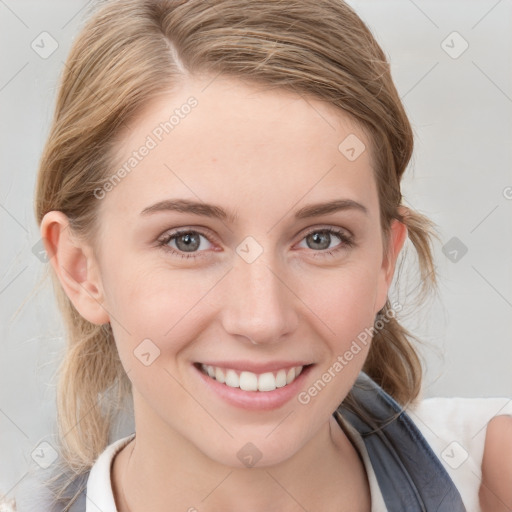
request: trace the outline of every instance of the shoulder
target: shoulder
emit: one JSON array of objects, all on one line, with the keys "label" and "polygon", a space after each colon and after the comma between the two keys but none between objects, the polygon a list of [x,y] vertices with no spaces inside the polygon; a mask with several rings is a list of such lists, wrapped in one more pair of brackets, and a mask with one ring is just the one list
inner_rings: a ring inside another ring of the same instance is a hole
[{"label": "shoulder", "polygon": [[500,415],[490,419],[487,428],[482,465],[482,483],[479,494],[483,511],[504,512],[512,510],[512,415]]},{"label": "shoulder", "polygon": [[512,401],[509,397],[484,398],[437,397],[422,399],[405,410],[428,439],[436,441],[436,445],[442,446],[445,441],[457,443],[475,458],[480,466],[482,459],[486,433],[489,422],[495,417],[501,415],[512,415]]},{"label": "shoulder", "polygon": [[468,510],[480,510],[478,490],[480,486],[482,477],[482,464],[487,431],[489,423],[496,415],[512,415],[512,400],[508,398],[451,398],[437,397],[424,399],[407,408],[407,413],[417,426],[447,471],[459,491]]}]

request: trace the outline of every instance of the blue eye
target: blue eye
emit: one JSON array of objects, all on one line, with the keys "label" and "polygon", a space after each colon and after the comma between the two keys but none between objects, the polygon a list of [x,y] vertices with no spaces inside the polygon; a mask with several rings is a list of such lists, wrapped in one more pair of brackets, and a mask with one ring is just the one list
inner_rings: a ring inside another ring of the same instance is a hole
[{"label": "blue eye", "polygon": [[[158,239],[158,245],[172,254],[184,258],[193,258],[202,257],[207,248],[202,242],[202,238],[211,243],[207,235],[195,230],[181,230],[167,233]],[[352,247],[354,244],[351,236],[348,235],[346,231],[332,228],[319,228],[309,232],[301,239],[306,241],[307,247],[318,253],[313,256],[322,256],[333,255],[339,251]],[[330,248],[333,235],[341,241],[334,248]],[[314,248],[315,244],[320,245],[320,247]]]},{"label": "blue eye", "polygon": [[[205,235],[193,230],[184,230],[166,234],[159,240],[159,245],[165,249],[169,250],[174,254],[181,256],[183,258],[193,258],[199,256],[195,253],[200,248],[204,249],[204,244],[201,243],[201,238],[209,239]],[[171,241],[175,243],[175,247],[170,246]]]},{"label": "blue eye", "polygon": [[[315,257],[319,256],[332,255],[343,249],[351,247],[354,245],[351,237],[344,231],[332,228],[323,228],[310,231],[303,239],[306,241],[307,247],[312,248],[311,245],[318,244],[322,247],[317,247],[321,251],[313,251],[319,253],[314,255]],[[340,243],[330,250],[328,250],[332,240],[332,234],[339,239]]]}]

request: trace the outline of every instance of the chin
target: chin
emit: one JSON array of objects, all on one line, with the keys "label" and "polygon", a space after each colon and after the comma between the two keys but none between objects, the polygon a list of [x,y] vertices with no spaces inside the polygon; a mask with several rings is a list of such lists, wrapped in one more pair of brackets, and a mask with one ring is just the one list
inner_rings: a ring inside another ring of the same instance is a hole
[{"label": "chin", "polygon": [[[284,430],[278,434],[277,432],[269,434],[270,430],[266,428],[264,433],[260,433],[257,435],[239,435],[225,443],[220,444],[217,439],[212,441],[203,453],[208,457],[218,463],[230,467],[239,469],[246,468],[263,468],[275,466],[285,462],[292,457],[303,447],[307,440],[300,441],[294,439]],[[212,446],[216,448],[215,451],[211,451]]]}]

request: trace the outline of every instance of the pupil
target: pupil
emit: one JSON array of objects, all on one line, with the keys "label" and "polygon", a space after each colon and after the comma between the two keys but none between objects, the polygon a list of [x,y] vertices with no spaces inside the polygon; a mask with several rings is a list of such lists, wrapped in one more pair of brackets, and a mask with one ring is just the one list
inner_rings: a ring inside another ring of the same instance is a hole
[{"label": "pupil", "polygon": [[[198,237],[195,235],[188,233],[181,236],[177,238],[176,243],[178,247],[182,250],[184,249],[189,252],[198,248],[199,247],[199,243],[197,239]],[[179,246],[183,244],[183,248]]]},{"label": "pupil", "polygon": [[[314,243],[318,243],[322,245],[323,245],[323,249],[327,248],[329,245],[329,237],[328,233],[322,232],[316,233],[312,235],[312,236]],[[323,238],[323,242],[322,244],[322,240]]]}]

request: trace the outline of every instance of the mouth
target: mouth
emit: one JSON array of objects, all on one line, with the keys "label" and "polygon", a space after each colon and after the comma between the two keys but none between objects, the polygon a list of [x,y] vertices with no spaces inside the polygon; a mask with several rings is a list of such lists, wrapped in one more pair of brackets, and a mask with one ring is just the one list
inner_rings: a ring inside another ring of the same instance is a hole
[{"label": "mouth", "polygon": [[205,384],[205,393],[211,393],[234,407],[250,410],[269,410],[279,408],[298,394],[314,364],[286,363],[277,363],[260,367],[249,362],[243,363],[201,363],[197,362],[193,364],[201,381]]},{"label": "mouth", "polygon": [[241,371],[235,369],[216,366],[199,363],[195,363],[196,367],[204,374],[220,383],[233,388],[238,388],[244,391],[250,391],[269,392],[286,386],[292,383],[302,373],[303,369],[312,365],[301,365],[284,368],[272,372],[256,373],[246,370]]}]

